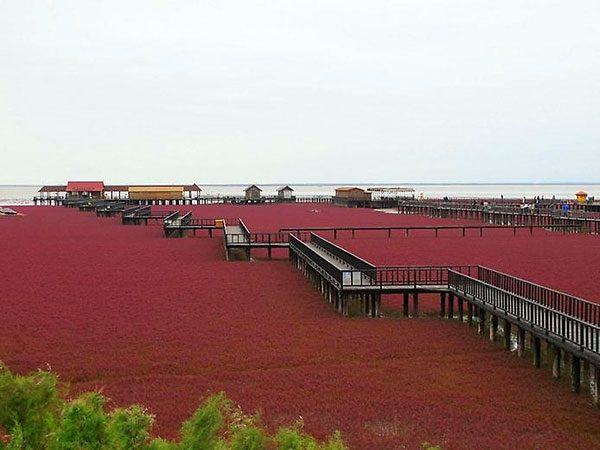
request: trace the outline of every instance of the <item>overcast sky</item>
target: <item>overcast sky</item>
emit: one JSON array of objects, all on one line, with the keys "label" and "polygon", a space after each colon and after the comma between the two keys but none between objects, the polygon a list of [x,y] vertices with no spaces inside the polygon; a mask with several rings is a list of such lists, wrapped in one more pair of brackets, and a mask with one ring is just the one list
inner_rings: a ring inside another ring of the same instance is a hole
[{"label": "overcast sky", "polygon": [[435,182],[600,181],[600,0],[423,0],[369,1],[239,0],[48,1],[0,0],[0,184],[64,182],[69,179],[99,179],[110,183],[131,182],[267,183],[272,182]]}]

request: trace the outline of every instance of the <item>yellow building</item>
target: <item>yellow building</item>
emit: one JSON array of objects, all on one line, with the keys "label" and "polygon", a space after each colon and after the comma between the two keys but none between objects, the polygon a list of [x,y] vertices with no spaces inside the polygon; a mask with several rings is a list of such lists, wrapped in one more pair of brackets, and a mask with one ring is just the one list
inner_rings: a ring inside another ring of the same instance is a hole
[{"label": "yellow building", "polygon": [[128,189],[128,198],[134,200],[178,200],[184,198],[184,186],[130,186]]},{"label": "yellow building", "polygon": [[576,199],[578,203],[582,204],[586,203],[588,194],[584,191],[580,191],[576,193]]}]

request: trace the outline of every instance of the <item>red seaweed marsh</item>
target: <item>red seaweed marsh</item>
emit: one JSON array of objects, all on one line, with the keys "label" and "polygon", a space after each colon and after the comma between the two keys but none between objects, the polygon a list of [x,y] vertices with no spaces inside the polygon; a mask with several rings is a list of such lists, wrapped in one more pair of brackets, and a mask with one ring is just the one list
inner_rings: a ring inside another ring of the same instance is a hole
[{"label": "red seaweed marsh", "polygon": [[[352,449],[418,448],[424,441],[451,448],[600,448],[600,410],[593,408],[588,395],[571,393],[568,384],[553,380],[546,369],[536,370],[529,359],[514,357],[461,323],[437,318],[438,299],[425,295],[420,319],[397,318],[390,312],[399,306],[396,296],[383,297],[384,318],[342,317],[287,260],[287,250],[276,250],[272,261],[258,250],[252,262],[224,261],[223,236],[165,239],[160,226],[123,227],[119,218],[99,218],[94,214],[58,207],[19,207],[20,217],[0,217],[2,286],[1,302],[0,357],[13,371],[23,372],[50,367],[78,391],[101,389],[116,405],[143,404],[157,415],[156,434],[171,438],[207,392],[223,391],[246,410],[259,410],[270,427],[290,423],[302,416],[306,430],[322,438],[339,428]],[[335,242],[375,264],[482,264],[599,303],[600,237],[592,235],[566,234],[537,230],[531,236],[527,231],[488,230],[482,235],[445,230],[437,237],[425,229],[407,236],[375,231],[339,234]],[[181,206],[199,217],[241,217],[251,231],[275,231],[287,227],[332,226],[395,226],[481,223],[335,207],[327,204]]]}]

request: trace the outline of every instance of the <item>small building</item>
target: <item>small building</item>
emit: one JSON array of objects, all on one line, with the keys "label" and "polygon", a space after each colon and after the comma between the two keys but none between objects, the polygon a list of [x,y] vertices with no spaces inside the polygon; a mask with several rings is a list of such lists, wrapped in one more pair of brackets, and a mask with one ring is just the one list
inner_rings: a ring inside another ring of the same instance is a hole
[{"label": "small building", "polygon": [[371,193],[364,190],[364,189],[356,187],[340,187],[335,189],[334,204],[343,206],[356,207],[367,207],[371,199]]},{"label": "small building", "polygon": [[255,201],[260,199],[261,195],[262,189],[261,189],[255,185],[251,185],[244,190],[245,194],[245,199],[248,201]]},{"label": "small building", "polygon": [[584,191],[580,191],[576,193],[576,199],[578,203],[583,204],[587,202],[587,200],[588,194]]},{"label": "small building", "polygon": [[361,188],[355,187],[340,187],[335,189],[335,197],[350,199],[361,200],[371,200],[371,193],[368,192]]},{"label": "small building", "polygon": [[100,199],[104,197],[104,183],[101,181],[68,181],[66,188],[66,193],[67,197],[74,197],[89,198]]},{"label": "small building", "polygon": [[[183,188],[183,197],[187,199],[194,199],[200,196],[201,189],[197,184],[190,185],[105,185],[105,198],[110,199],[129,199],[129,190],[133,187],[137,189],[138,193],[134,194],[134,197],[141,195],[146,189],[145,188],[164,188],[170,187]],[[156,191],[151,196],[157,196]]]},{"label": "small building", "polygon": [[287,185],[282,187],[277,188],[277,195],[279,199],[283,199],[290,200],[294,197],[293,196],[294,189]]},{"label": "small building", "polygon": [[184,198],[184,186],[130,186],[128,189],[128,198],[132,200],[180,200]]}]

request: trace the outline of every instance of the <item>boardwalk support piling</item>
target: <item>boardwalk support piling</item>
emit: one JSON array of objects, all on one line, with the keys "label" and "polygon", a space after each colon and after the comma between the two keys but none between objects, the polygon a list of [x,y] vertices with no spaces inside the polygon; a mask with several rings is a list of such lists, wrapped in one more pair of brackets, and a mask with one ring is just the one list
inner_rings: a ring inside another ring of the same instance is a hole
[{"label": "boardwalk support piling", "polygon": [[523,357],[524,356],[525,348],[525,331],[522,327],[518,327],[517,332],[517,341],[518,348],[517,353],[519,357]]},{"label": "boardwalk support piling", "polygon": [[594,365],[590,364],[589,371],[590,389],[590,393],[592,398],[592,402],[595,406],[600,407],[600,391],[599,387],[600,369]]},{"label": "boardwalk support piling", "polygon": [[442,292],[440,295],[440,317],[443,318],[446,316],[446,292]]},{"label": "boardwalk support piling", "polygon": [[467,303],[467,318],[468,326],[471,327],[472,327],[473,323],[473,307],[472,303],[468,302]]},{"label": "boardwalk support piling", "polygon": [[489,339],[491,342],[495,342],[498,326],[498,317],[494,315],[491,315],[490,321],[489,332]]},{"label": "boardwalk support piling", "polygon": [[552,374],[553,378],[558,379],[560,378],[561,368],[561,351],[560,347],[553,345],[552,348],[553,355]]},{"label": "boardwalk support piling", "polygon": [[508,320],[504,320],[504,350],[507,351],[511,351],[511,339],[512,335],[511,328],[511,324]]},{"label": "boardwalk support piling", "polygon": [[580,392],[581,372],[581,359],[573,355],[571,357],[571,388],[573,392],[578,393]]},{"label": "boardwalk support piling", "polygon": [[541,364],[541,339],[538,337],[533,336],[533,364],[536,368],[540,368]]},{"label": "boardwalk support piling", "polygon": [[414,291],[413,294],[413,317],[418,317],[419,313],[419,300],[418,291]]},{"label": "boardwalk support piling", "polygon": [[486,313],[484,309],[480,307],[478,309],[478,320],[479,318],[478,327],[478,334],[482,335],[486,332],[485,331]]}]

